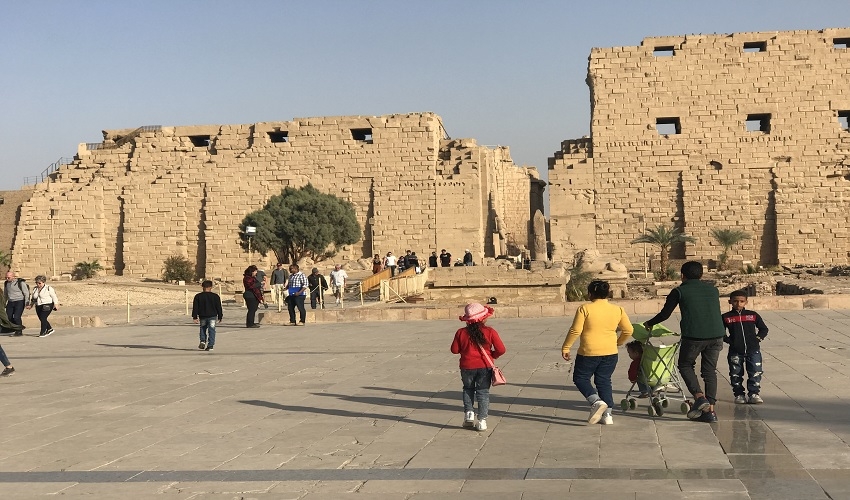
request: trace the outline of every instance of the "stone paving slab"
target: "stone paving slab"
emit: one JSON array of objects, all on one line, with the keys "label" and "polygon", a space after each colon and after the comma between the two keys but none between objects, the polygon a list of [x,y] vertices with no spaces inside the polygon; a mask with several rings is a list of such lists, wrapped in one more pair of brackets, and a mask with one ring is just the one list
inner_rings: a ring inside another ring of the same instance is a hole
[{"label": "stone paving slab", "polygon": [[[615,411],[614,426],[586,425],[587,406],[570,381],[570,367],[558,353],[571,318],[493,319],[509,350],[500,361],[510,384],[493,389],[488,431],[463,430],[457,358],[447,351],[458,321],[423,321],[313,324],[305,327],[266,326],[251,330],[223,322],[214,352],[197,351],[197,327],[181,316],[134,326],[58,330],[52,337],[0,337],[17,371],[0,382],[4,418],[0,422],[0,488],[3,498],[36,498],[48,495],[147,498],[348,498],[550,498],[711,499],[850,498],[850,421],[845,417],[850,387],[850,310],[765,311],[770,334],[764,345],[763,405],[733,405],[722,359],[717,425],[692,423],[679,413],[676,401],[661,418],[647,416],[643,399],[635,411]],[[614,380],[617,401],[629,387],[625,372],[629,360],[623,351]]]}]

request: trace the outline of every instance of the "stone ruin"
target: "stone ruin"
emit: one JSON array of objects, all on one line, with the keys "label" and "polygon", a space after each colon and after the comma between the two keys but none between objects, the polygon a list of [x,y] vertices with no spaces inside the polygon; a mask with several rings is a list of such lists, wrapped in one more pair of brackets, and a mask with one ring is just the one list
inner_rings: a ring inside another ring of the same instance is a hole
[{"label": "stone ruin", "polygon": [[850,248],[847,201],[850,196],[850,84],[850,28],[815,31],[762,32],[725,35],[691,35],[645,38],[640,46],[595,48],[590,53],[587,78],[591,99],[591,137],[564,141],[549,162],[551,245],[554,260],[568,260],[578,249],[595,248],[620,260],[631,269],[643,269],[643,246],[630,244],[647,226],[672,225],[697,238],[697,243],[674,247],[671,257],[702,260],[715,259],[723,249],[712,240],[711,229],[741,228],[753,237],[733,247],[740,260],[762,265],[810,263],[847,264]]}]

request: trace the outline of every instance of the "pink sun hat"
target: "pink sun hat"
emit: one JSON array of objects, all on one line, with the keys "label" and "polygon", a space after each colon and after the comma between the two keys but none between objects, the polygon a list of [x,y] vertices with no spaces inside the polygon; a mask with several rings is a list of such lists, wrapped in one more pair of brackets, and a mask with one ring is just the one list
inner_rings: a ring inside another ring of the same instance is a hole
[{"label": "pink sun hat", "polygon": [[469,323],[473,323],[482,321],[493,315],[494,311],[493,307],[486,306],[476,302],[468,304],[465,308],[465,314],[459,317],[460,320]]}]

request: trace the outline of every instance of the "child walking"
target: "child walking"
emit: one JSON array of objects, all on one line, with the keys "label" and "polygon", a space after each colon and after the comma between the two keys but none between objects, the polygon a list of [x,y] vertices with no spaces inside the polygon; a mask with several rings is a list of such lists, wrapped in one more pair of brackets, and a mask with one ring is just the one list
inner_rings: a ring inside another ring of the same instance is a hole
[{"label": "child walking", "polygon": [[[505,354],[506,349],[496,330],[485,325],[486,319],[493,314],[494,309],[479,303],[471,303],[466,306],[464,315],[458,318],[466,323],[466,326],[457,330],[451,345],[451,353],[460,355],[459,363],[463,387],[464,427],[475,427],[479,432],[487,429],[486,420],[489,408],[489,390],[491,383],[492,369],[486,359],[485,352],[490,354],[491,359],[496,359]],[[473,408],[475,400],[478,404],[478,420],[476,424]]]},{"label": "child walking", "polygon": [[[760,350],[760,342],[768,335],[768,328],[758,313],[745,308],[748,301],[747,293],[743,290],[738,290],[731,293],[729,302],[732,306],[732,310],[722,315],[724,325],[728,331],[728,335],[724,336],[724,342],[729,343],[728,357],[730,380],[733,391],[735,404],[760,404],[764,402],[760,394],[760,384],[763,373],[762,356]],[[745,392],[743,383],[745,369],[748,375],[747,387]],[[746,392],[750,394],[748,398]]]},{"label": "child walking", "polygon": [[213,284],[211,280],[204,280],[201,285],[203,291],[195,295],[193,302],[192,313],[192,318],[195,323],[200,325],[200,342],[197,348],[207,351],[211,351],[214,349],[216,334],[216,320],[221,321],[223,317],[222,304],[219,296],[212,291]]}]

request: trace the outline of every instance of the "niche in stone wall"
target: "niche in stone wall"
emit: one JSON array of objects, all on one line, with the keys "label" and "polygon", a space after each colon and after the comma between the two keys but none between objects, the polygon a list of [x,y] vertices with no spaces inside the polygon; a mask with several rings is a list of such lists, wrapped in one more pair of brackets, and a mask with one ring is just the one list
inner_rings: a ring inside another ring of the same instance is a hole
[{"label": "niche in stone wall", "polygon": [[748,114],[745,123],[747,132],[755,132],[770,133],[771,125],[771,114]]},{"label": "niche in stone wall", "polygon": [[194,147],[209,147],[210,143],[211,137],[210,135],[197,135],[193,136],[188,137]]},{"label": "niche in stone wall", "polygon": [[681,134],[681,125],[679,117],[660,117],[656,119],[656,129],[659,134],[663,136]]},{"label": "niche in stone wall", "polygon": [[743,45],[743,52],[765,52],[767,49],[767,41],[752,41],[750,42],[745,42]]},{"label": "niche in stone wall", "polygon": [[289,141],[288,135],[288,131],[273,131],[267,133],[271,143],[285,143]]},{"label": "niche in stone wall", "polygon": [[846,49],[850,48],[850,38],[836,38],[834,39],[833,40],[833,45],[835,49]]},{"label": "niche in stone wall", "polygon": [[850,131],[850,110],[839,110],[837,114],[839,124],[842,130],[846,131]]},{"label": "niche in stone wall", "polygon": [[350,129],[351,133],[352,139],[370,144],[373,144],[372,128],[359,128],[357,129]]}]

